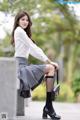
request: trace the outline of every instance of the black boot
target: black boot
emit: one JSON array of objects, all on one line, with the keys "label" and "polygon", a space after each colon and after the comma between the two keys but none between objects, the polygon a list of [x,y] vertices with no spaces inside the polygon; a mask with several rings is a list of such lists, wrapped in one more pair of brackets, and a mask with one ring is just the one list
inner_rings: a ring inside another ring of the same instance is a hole
[{"label": "black boot", "polygon": [[46,105],[44,106],[42,118],[45,119],[47,119],[48,114],[50,116],[52,120],[59,120],[61,117],[58,115],[56,113],[52,105],[52,92],[47,92],[46,103]]},{"label": "black boot", "polygon": [[24,98],[28,98],[32,96],[31,95],[30,90],[25,90],[24,87],[25,89],[24,85],[23,80],[20,79],[20,96]]},{"label": "black boot", "polygon": [[31,97],[30,90],[20,90],[20,96],[24,98],[30,98]]},{"label": "black boot", "polygon": [[43,116],[42,117],[43,119],[47,119],[49,115],[51,119],[54,120],[60,120],[61,118],[61,116],[57,115],[53,109],[53,111],[48,109],[46,106],[45,106],[43,110]]}]

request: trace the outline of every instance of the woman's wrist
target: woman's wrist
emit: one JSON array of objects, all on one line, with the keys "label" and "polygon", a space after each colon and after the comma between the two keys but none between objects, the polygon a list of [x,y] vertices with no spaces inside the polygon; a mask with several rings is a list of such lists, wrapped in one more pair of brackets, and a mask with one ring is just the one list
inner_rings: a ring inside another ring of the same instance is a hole
[{"label": "woman's wrist", "polygon": [[47,64],[51,64],[51,60],[49,59],[44,62]]}]

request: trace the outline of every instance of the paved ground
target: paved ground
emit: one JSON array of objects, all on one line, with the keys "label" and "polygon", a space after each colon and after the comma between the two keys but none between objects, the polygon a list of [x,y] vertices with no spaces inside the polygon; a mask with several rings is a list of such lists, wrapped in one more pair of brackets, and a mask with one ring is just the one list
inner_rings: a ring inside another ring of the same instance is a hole
[{"label": "paved ground", "polygon": [[[57,113],[57,114],[61,115],[62,119],[60,120],[80,120],[80,103],[75,104],[77,103],[72,104],[74,103],[69,104],[71,103],[60,103],[54,102],[53,104],[55,109]],[[44,104],[44,102],[29,102],[28,108],[27,106],[25,109],[25,111],[26,117],[22,117],[16,119],[18,120],[42,120],[42,111]],[[50,120],[50,119],[51,118],[47,119]]]}]

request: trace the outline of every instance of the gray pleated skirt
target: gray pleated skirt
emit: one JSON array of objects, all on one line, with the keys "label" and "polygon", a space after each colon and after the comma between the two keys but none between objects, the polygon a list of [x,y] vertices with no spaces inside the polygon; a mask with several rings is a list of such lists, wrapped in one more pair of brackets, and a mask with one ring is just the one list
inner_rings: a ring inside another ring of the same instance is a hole
[{"label": "gray pleated skirt", "polygon": [[28,61],[26,58],[22,57],[16,57],[16,61],[17,75],[19,79],[23,84],[23,86],[24,88],[22,89],[27,90],[33,89],[32,90],[36,88],[42,81],[44,78],[44,70],[46,66],[45,64],[40,65],[36,65],[30,64],[29,66]]}]

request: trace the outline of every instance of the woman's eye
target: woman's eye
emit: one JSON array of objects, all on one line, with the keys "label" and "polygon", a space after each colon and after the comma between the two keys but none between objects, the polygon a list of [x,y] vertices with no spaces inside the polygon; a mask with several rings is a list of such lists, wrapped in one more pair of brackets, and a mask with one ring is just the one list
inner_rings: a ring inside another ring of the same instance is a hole
[{"label": "woman's eye", "polygon": [[22,19],[23,22],[25,19]]},{"label": "woman's eye", "polygon": [[22,19],[22,21],[27,21],[29,20]]}]

